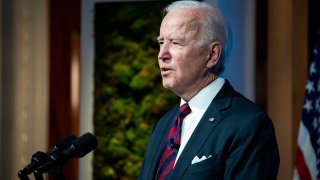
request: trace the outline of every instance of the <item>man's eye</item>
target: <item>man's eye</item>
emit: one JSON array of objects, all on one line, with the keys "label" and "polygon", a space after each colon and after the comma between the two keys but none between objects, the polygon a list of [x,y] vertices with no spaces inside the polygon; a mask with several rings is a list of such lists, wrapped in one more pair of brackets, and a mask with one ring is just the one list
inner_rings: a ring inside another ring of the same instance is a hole
[{"label": "man's eye", "polygon": [[182,44],[180,42],[174,41],[172,42],[172,46],[179,48],[183,47],[182,46]]},{"label": "man's eye", "polygon": [[162,41],[158,41],[159,45],[163,45],[164,42]]}]

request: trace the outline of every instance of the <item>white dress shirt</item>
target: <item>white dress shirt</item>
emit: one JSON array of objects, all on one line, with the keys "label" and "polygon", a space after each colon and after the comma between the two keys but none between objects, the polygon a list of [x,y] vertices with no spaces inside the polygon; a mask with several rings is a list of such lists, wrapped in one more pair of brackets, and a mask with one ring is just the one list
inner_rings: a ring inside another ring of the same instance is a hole
[{"label": "white dress shirt", "polygon": [[[180,155],[187,143],[195,129],[207,109],[214,98],[220,90],[225,82],[225,78],[219,77],[217,79],[212,82],[202,90],[188,102],[190,109],[191,107],[191,112],[189,115],[185,117],[182,124],[182,128],[180,146],[177,156],[176,161],[176,163]],[[187,102],[182,99],[181,99],[180,106]]]}]

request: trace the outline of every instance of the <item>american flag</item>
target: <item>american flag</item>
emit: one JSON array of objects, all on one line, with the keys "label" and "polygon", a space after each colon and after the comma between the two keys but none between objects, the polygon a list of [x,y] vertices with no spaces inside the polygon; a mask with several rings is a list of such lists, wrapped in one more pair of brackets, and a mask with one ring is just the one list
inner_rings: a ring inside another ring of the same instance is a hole
[{"label": "american flag", "polygon": [[317,40],[316,45],[313,52],[313,58],[309,67],[308,80],[307,84],[305,88],[305,95],[304,104],[302,110],[302,118],[300,122],[299,133],[298,135],[297,150],[293,178],[295,180],[316,180],[316,179],[320,180],[320,115],[320,58],[320,28],[317,33]]}]

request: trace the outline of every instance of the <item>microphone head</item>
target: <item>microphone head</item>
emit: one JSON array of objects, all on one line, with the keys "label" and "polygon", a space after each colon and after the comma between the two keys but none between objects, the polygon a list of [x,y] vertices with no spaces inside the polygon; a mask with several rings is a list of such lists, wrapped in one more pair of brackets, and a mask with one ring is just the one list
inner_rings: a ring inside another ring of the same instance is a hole
[{"label": "microphone head", "polygon": [[64,138],[58,141],[54,146],[55,146],[61,149],[65,149],[69,147],[72,142],[76,139],[77,139],[77,137],[73,135],[69,135]]},{"label": "microphone head", "polygon": [[65,145],[69,144],[70,145],[66,148],[62,149],[56,153],[50,156],[51,160],[47,162],[34,171],[34,174],[38,176],[46,172],[56,172],[62,168],[64,166],[65,166],[69,158],[79,158],[84,156],[97,147],[97,141],[95,137],[91,134],[87,133],[74,140],[70,143],[68,142],[75,137],[69,136],[64,139],[67,141],[62,141],[56,144],[55,147],[59,147],[60,148]]},{"label": "microphone head", "polygon": [[81,136],[77,139],[73,141],[71,147],[64,151],[64,155],[67,157],[76,158],[82,157],[89,153],[89,152],[93,150],[97,147],[98,143],[96,137],[90,133],[85,133],[85,134]]},{"label": "microphone head", "polygon": [[76,136],[72,135],[69,135],[60,140],[55,144],[52,147],[48,152],[49,155],[53,155],[57,153],[61,153],[61,152],[69,147],[70,147],[70,146],[75,139],[77,139]]}]

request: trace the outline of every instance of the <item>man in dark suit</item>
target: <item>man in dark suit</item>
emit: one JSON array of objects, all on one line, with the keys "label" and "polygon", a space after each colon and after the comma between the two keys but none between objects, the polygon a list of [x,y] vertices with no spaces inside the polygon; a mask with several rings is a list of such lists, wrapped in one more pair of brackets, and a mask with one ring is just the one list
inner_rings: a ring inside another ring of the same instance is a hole
[{"label": "man in dark suit", "polygon": [[[224,18],[218,9],[202,2],[192,1],[177,1],[165,8],[165,16],[162,21],[158,40],[160,47],[158,61],[161,72],[163,86],[173,92],[181,98],[180,107],[175,107],[161,118],[154,126],[151,133],[149,142],[139,176],[139,180],[164,179],[188,179],[192,180],[207,179],[276,179],[280,160],[274,128],[271,120],[265,112],[243,96],[234,90],[228,81],[220,76],[224,69],[224,51],[227,40]],[[179,110],[180,114],[176,115]]]}]

